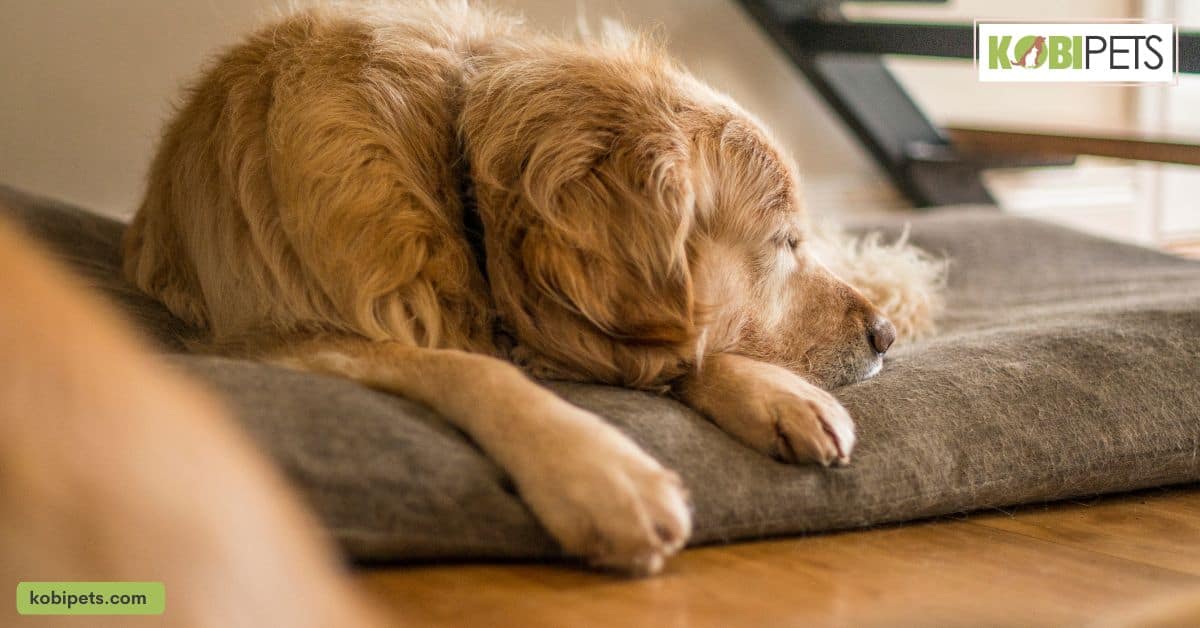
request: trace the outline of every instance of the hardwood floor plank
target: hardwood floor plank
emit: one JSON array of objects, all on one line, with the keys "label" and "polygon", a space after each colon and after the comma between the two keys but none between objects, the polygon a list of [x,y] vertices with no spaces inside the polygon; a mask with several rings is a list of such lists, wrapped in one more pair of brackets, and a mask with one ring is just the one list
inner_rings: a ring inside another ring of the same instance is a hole
[{"label": "hardwood floor plank", "polygon": [[1108,497],[1075,502],[1023,507],[1010,514],[999,513],[979,514],[969,517],[971,523],[1027,536],[1062,545],[1127,559],[1200,576],[1200,490],[1194,487],[1189,489],[1159,489],[1116,498]]},{"label": "hardwood floor plank", "polygon": [[[559,566],[527,565],[472,565],[379,569],[361,572],[358,581],[400,617],[417,624],[542,626],[637,625],[669,626],[1074,625],[1129,610],[1150,600],[1200,587],[1200,574],[1182,564],[1195,555],[1196,526],[1200,524],[1200,491],[1192,490],[1161,496],[1132,496],[1129,515],[1121,515],[1121,501],[1024,511],[1015,515],[977,516],[964,520],[943,520],[863,531],[692,549],[671,562],[665,575],[643,580],[631,580]],[[1165,558],[1173,551],[1181,553],[1178,561]]]}]

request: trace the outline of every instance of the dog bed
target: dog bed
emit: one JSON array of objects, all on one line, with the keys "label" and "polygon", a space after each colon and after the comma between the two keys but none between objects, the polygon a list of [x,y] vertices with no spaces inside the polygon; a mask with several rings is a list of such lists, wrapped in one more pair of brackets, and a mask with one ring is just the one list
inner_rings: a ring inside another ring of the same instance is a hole
[{"label": "dog bed", "polygon": [[[547,384],[559,395],[610,420],[683,478],[694,502],[695,544],[857,527],[992,507],[1200,480],[1200,264],[982,208],[953,208],[912,217],[912,241],[951,260],[947,312],[935,337],[897,350],[876,379],[834,391],[858,422],[859,442],[851,467],[831,469],[780,464],[754,453],[684,406],[668,399],[630,390],[565,383]],[[172,362],[223,395],[249,432],[292,478],[336,538],[355,559],[372,561],[462,558],[545,558],[558,556],[558,548],[526,509],[501,471],[456,430],[423,406],[349,382],[242,361],[185,354],[183,340],[190,331],[162,307],[131,289],[120,279],[118,245],[122,224],[72,207],[0,188],[3,213],[44,241],[172,355]],[[877,227],[893,235],[903,226],[898,222]]]}]

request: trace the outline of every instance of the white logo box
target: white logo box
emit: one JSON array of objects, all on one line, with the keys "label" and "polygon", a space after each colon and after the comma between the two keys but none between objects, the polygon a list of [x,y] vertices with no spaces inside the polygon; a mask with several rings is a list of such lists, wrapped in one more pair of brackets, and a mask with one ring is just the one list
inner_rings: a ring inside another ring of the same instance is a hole
[{"label": "white logo box", "polygon": [[[1173,84],[1177,82],[1177,30],[1174,24],[1150,22],[1104,22],[1046,23],[980,20],[975,23],[975,55],[979,80],[985,82],[1067,82],[1090,83],[1158,83]],[[1073,56],[1082,52],[1090,67],[1051,68],[1050,49],[1041,67],[990,67],[992,37],[1010,37],[1005,53],[1010,63],[1018,53],[1017,43],[1025,37],[1047,37],[1046,47],[1051,48],[1050,38],[1069,38],[1068,50]]]}]

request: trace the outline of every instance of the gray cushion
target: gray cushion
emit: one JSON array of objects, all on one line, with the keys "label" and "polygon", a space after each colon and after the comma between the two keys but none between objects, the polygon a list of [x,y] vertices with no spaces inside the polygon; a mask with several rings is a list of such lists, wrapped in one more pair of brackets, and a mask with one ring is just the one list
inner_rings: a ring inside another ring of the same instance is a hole
[{"label": "gray cushion", "polygon": [[[1200,480],[1200,264],[980,208],[960,208],[912,218],[913,241],[952,260],[947,314],[938,336],[895,352],[880,377],[835,391],[858,422],[860,439],[852,467],[829,470],[776,463],[750,451],[680,404],[650,394],[596,386],[549,383],[561,396],[612,421],[684,478],[695,502],[695,543],[846,528],[1012,504]],[[8,190],[0,193],[32,233],[46,240],[175,356],[175,362],[226,396],[250,432],[289,474],[349,553],[363,560],[556,556],[557,548],[516,496],[504,475],[460,433],[418,404],[334,378],[292,372],[238,360],[185,355],[180,338],[190,332],[161,307],[131,291],[118,277],[116,247],[121,224]],[[881,226],[895,233],[900,223]]]}]

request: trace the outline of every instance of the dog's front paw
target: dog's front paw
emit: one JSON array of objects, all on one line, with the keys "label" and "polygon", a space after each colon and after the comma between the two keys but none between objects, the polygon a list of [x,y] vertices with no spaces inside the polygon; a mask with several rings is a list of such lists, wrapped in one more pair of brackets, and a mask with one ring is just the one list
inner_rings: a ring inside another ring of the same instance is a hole
[{"label": "dog's front paw", "polygon": [[517,479],[523,498],[566,552],[586,559],[593,566],[646,576],[660,571],[666,559],[684,546],[691,532],[691,516],[686,493],[678,476],[661,465],[614,428],[593,424],[600,419],[589,416],[589,427],[568,437],[552,450],[541,452],[543,459],[525,469],[534,477]]},{"label": "dog's front paw", "polygon": [[707,364],[684,377],[674,391],[692,407],[705,415],[731,435],[757,451],[788,463],[814,461],[826,466],[847,464],[856,441],[854,424],[846,410],[832,395],[793,372],[776,365],[735,354],[719,353],[708,358]]},{"label": "dog's front paw", "polygon": [[847,464],[856,441],[853,421],[847,412],[832,395],[794,375],[771,369],[770,376],[744,379],[739,386],[719,396],[720,405],[706,407],[705,412],[725,430],[759,452],[788,463],[816,462],[825,466]]},{"label": "dog's front paw", "polygon": [[846,410],[832,395],[816,387],[806,388],[802,390],[776,390],[761,400],[763,419],[774,434],[765,452],[779,460],[791,463],[813,461],[826,466],[848,464],[856,440],[853,421]]}]

